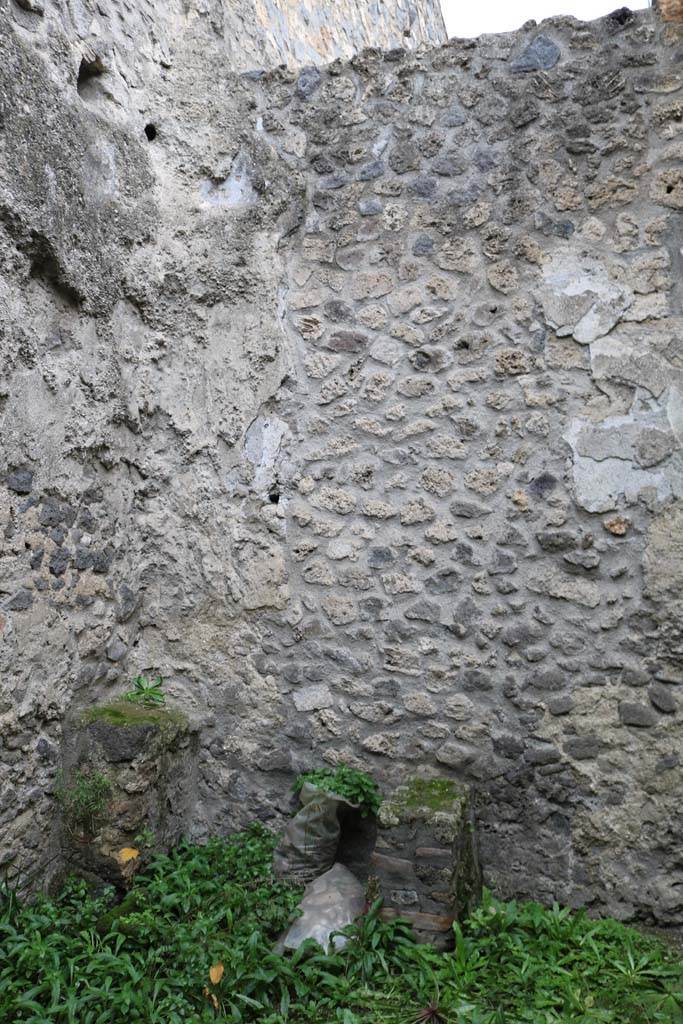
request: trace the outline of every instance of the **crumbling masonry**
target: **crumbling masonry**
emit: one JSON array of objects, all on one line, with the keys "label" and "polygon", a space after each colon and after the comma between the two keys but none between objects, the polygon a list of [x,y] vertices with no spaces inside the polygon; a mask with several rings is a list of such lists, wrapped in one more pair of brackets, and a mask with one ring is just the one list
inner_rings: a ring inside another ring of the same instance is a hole
[{"label": "crumbling masonry", "polygon": [[436,4],[419,5],[420,24],[385,27],[388,48],[315,68],[311,54],[334,57],[334,26],[303,47],[239,35],[219,0],[154,2],[0,0],[0,857],[17,877],[49,875],[62,725],[68,714],[119,694],[139,671],[159,675],[200,736],[193,835],[233,830],[256,816],[278,823],[295,771],[342,758],[369,770],[387,787],[430,772],[476,784],[485,880],[503,895],[531,895],[666,924],[683,923],[681,708],[683,645],[683,348],[683,105],[680,26],[623,10],[592,24],[561,17],[508,34],[440,45]]}]

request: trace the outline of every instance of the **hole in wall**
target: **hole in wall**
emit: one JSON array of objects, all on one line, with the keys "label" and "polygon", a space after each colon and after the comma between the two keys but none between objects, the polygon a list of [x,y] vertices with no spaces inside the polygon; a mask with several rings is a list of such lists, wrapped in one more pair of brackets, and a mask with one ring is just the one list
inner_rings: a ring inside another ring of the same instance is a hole
[{"label": "hole in wall", "polygon": [[105,68],[100,58],[96,56],[90,57],[83,56],[79,68],[77,80],[77,92],[84,99],[90,98],[96,89],[96,80],[105,73]]},{"label": "hole in wall", "polygon": [[157,130],[156,126],[152,123],[148,123],[144,128],[144,133],[148,141],[152,142],[156,139],[157,135]]},{"label": "hole in wall", "polygon": [[278,504],[280,500],[280,492],[275,488],[270,491],[268,496],[270,503],[274,504]]},{"label": "hole in wall", "polygon": [[363,817],[359,810],[342,806],[339,811],[340,837],[336,860],[345,866],[360,880],[364,883],[368,880],[370,869],[370,859],[376,844],[377,832],[377,825],[373,816]]},{"label": "hole in wall", "polygon": [[38,246],[32,258],[30,269],[30,277],[55,294],[68,306],[77,306],[81,300],[78,293],[70,284],[65,281],[62,269],[54,255],[45,246]]}]

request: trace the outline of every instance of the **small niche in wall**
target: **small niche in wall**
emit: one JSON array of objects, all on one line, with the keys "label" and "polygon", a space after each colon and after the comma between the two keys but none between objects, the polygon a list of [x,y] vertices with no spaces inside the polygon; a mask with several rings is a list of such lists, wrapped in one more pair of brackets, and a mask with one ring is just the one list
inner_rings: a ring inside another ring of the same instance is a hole
[{"label": "small niche in wall", "polygon": [[100,86],[98,80],[105,73],[106,69],[100,57],[90,51],[82,56],[77,78],[77,91],[80,96],[85,102],[96,99],[100,91]]},{"label": "small niche in wall", "polygon": [[148,141],[150,142],[154,141],[157,137],[157,130],[156,126],[152,123],[147,123],[144,128],[144,133]]}]

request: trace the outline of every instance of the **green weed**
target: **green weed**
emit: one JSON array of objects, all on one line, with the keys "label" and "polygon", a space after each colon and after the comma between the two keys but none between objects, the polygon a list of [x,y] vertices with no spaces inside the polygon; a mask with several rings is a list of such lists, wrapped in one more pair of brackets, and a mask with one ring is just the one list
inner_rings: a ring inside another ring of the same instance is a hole
[{"label": "green weed", "polygon": [[294,792],[298,793],[306,781],[328,791],[343,797],[353,803],[359,805],[362,815],[378,813],[382,798],[378,786],[367,773],[354,769],[348,765],[343,763],[333,768],[323,768],[310,770],[297,776],[294,785]]},{"label": "green weed", "polygon": [[455,933],[455,951],[445,954],[415,943],[406,921],[381,921],[379,900],[357,924],[346,929],[347,947],[327,952],[311,941],[289,956],[272,953],[273,940],[294,917],[301,891],[274,879],[270,865],[277,838],[259,825],[240,835],[194,847],[184,843],[168,855],[156,855],[121,904],[115,905],[111,894],[93,900],[82,882],[72,881],[57,900],[43,897],[24,905],[10,891],[0,889],[0,1024],[398,1024],[681,1024],[683,1020],[683,966],[663,945],[611,920],[596,921],[557,906],[547,909],[533,903],[499,903],[487,894],[478,910]]},{"label": "green weed", "polygon": [[90,772],[78,770],[74,772],[72,779],[68,784],[60,775],[55,791],[56,798],[62,809],[64,821],[68,830],[88,835],[94,834],[105,818],[107,809],[112,796],[112,787],[110,781],[101,772]]},{"label": "green weed", "polygon": [[133,689],[127,692],[124,696],[124,700],[133,703],[141,704],[145,707],[155,707],[165,704],[165,695],[162,689],[162,680],[159,676],[154,680],[150,680],[143,676],[137,676],[133,682]]}]

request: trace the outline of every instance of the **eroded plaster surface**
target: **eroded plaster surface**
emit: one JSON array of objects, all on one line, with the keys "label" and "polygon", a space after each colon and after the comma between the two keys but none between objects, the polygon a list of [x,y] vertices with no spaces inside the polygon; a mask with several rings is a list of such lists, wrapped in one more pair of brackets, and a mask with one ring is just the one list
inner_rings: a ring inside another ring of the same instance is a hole
[{"label": "eroded plaster surface", "polygon": [[[680,29],[624,10],[591,25],[560,17],[510,34],[410,51],[366,51],[346,62],[239,75],[261,51],[245,37],[243,62],[227,45],[226,10],[220,3],[25,6],[2,0],[1,15],[0,326],[0,857],[38,876],[47,869],[62,725],[68,712],[120,693],[139,672],[162,675],[168,692],[201,729],[194,835],[228,831],[257,816],[276,824],[288,809],[292,774],[321,761],[350,760],[390,786],[419,771],[475,783],[486,881],[503,894],[532,895],[667,924],[683,921],[680,859],[682,358]],[[270,59],[310,64],[307,38]]]}]

